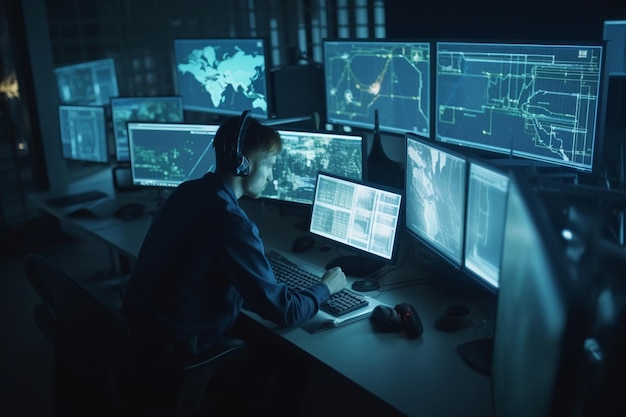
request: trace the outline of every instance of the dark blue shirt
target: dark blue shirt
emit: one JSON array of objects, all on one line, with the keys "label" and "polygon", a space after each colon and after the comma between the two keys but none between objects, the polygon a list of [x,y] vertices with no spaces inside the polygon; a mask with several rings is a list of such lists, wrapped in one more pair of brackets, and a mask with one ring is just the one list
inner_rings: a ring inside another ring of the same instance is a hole
[{"label": "dark blue shirt", "polygon": [[327,285],[320,283],[306,290],[290,291],[285,285],[277,283],[267,259],[257,227],[240,207],[234,191],[211,172],[201,179],[184,182],[175,189],[154,219],[144,240],[128,286],[122,311],[137,336],[143,333],[161,341],[186,346],[192,351],[209,346],[219,339],[233,324],[245,302],[246,308],[279,325],[295,326],[311,318],[317,313],[319,305],[330,297]]}]

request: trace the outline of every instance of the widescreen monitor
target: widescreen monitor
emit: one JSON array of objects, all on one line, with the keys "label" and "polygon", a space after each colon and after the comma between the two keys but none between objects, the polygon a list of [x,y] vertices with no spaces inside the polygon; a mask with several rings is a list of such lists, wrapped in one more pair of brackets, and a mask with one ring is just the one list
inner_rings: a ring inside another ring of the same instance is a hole
[{"label": "widescreen monitor", "polygon": [[340,266],[347,275],[360,277],[371,274],[388,263],[395,262],[397,252],[398,234],[402,212],[403,195],[401,191],[325,173],[318,173],[311,214],[309,231],[314,235],[324,238],[357,252],[358,254],[343,256],[333,260],[325,267]]},{"label": "widescreen monitor", "polygon": [[174,45],[175,80],[178,92],[183,98],[185,109],[195,111],[226,115],[239,115],[245,110],[249,109],[253,118],[268,119],[268,59],[264,38],[230,38],[208,39],[175,39]]},{"label": "widescreen monitor", "polygon": [[62,148],[62,154],[65,159],[87,162],[102,163],[108,163],[109,156],[108,149],[108,141],[104,108],[100,106],[89,106],[62,105],[58,106],[60,136]]},{"label": "widescreen monitor", "polygon": [[115,141],[116,158],[118,162],[125,162],[129,161],[129,152],[128,141],[127,122],[131,121],[138,122],[154,122],[175,123],[183,122],[183,106],[182,97],[178,96],[151,96],[147,97],[114,97],[110,99],[112,123]]},{"label": "widescreen monitor", "polygon": [[465,272],[474,277],[487,288],[495,292],[498,288],[500,277],[501,250],[504,233],[509,175],[483,161],[475,159],[470,159],[467,181],[467,193],[466,216],[465,238],[463,263]]},{"label": "widescreen monitor", "polygon": [[105,59],[58,67],[54,70],[57,82],[60,100],[62,104],[103,106],[109,104],[110,97],[119,96],[118,89],[117,78],[114,59],[109,58]]},{"label": "widescreen monitor", "polygon": [[591,172],[599,139],[597,135],[602,74],[603,47],[590,45],[436,42],[436,109],[435,136],[438,141],[524,158],[536,163],[569,167],[584,172]]},{"label": "widescreen monitor", "polygon": [[380,131],[401,134],[411,132],[430,138],[431,124],[431,54],[429,42],[402,41],[386,40],[340,39],[336,40],[326,39],[323,42],[324,58],[325,90],[327,121],[336,124],[370,129],[374,128],[374,112],[378,110]]},{"label": "widescreen monitor", "polygon": [[208,172],[215,172],[215,152],[213,146],[213,140],[219,125],[192,124],[178,123],[154,123],[128,122],[128,132],[131,173],[134,185],[145,187],[175,187],[187,180],[200,178]]},{"label": "widescreen monitor", "polygon": [[304,204],[308,205],[312,204],[318,172],[326,172],[358,180],[363,180],[366,167],[366,143],[363,135],[327,132],[284,130],[279,130],[283,145],[283,150],[277,157],[273,172],[273,180],[264,190],[260,197],[288,203]]},{"label": "widescreen monitor", "polygon": [[462,266],[465,224],[467,157],[430,140],[411,134],[406,134],[406,163],[405,167],[406,205],[406,225],[408,232],[457,268]]}]

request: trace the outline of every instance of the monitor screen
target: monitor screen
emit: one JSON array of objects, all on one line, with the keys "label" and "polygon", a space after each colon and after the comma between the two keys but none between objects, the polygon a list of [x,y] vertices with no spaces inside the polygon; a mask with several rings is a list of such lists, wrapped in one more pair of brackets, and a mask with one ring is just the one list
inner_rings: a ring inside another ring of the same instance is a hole
[{"label": "monitor screen", "polygon": [[601,89],[602,46],[437,42],[436,53],[436,139],[440,141],[572,168],[591,173],[597,140],[599,96]]},{"label": "monitor screen", "polygon": [[311,218],[309,231],[313,234],[324,238],[357,251],[358,255],[337,258],[326,267],[339,264],[347,275],[360,276],[367,275],[389,262],[394,262],[397,250],[397,239],[401,213],[401,205],[403,197],[401,192],[383,187],[325,173],[318,173],[311,214]]},{"label": "monitor screen", "polygon": [[131,172],[134,185],[148,187],[175,187],[187,180],[200,178],[209,171],[213,172],[215,168],[215,152],[213,146],[213,140],[219,125],[188,124],[180,123],[152,123],[128,122],[128,129]]},{"label": "monitor screen", "polygon": [[81,63],[55,68],[55,72],[59,93],[60,100],[62,104],[107,106],[111,97],[118,96],[118,86],[114,60],[109,58],[95,61]]},{"label": "monitor screen", "polygon": [[267,58],[264,38],[226,38],[224,39],[178,39],[174,40],[175,66],[175,79],[179,94],[183,97],[185,109],[196,111],[228,115],[239,115],[245,110],[251,110],[253,118],[268,119],[268,93]]},{"label": "monitor screen", "polygon": [[360,135],[322,132],[279,130],[283,145],[283,151],[278,155],[273,172],[273,180],[264,190],[260,197],[291,203],[312,204],[315,186],[318,172],[326,172],[358,180],[364,180],[365,159],[366,154],[364,137]]},{"label": "monitor screen", "polygon": [[334,40],[326,39],[323,43],[327,122],[370,129],[374,127],[374,111],[378,110],[380,131],[403,134],[409,131],[429,138],[430,134],[431,69],[430,42],[378,40]]},{"label": "monitor screen", "polygon": [[65,159],[87,162],[104,163],[108,163],[108,142],[104,107],[94,106],[59,105],[59,118],[60,136],[62,147],[62,154]]},{"label": "monitor screen", "polygon": [[406,226],[410,234],[428,246],[459,269],[462,263],[465,222],[467,160],[466,156],[452,151],[437,143],[411,134],[406,134],[406,163],[405,167],[406,201]]},{"label": "monitor screen", "polygon": [[497,290],[500,276],[501,245],[503,241],[509,176],[484,162],[470,158],[467,187],[466,221],[464,266],[466,271],[475,277],[490,290]]},{"label": "monitor screen", "polygon": [[174,123],[179,122],[183,122],[183,106],[182,97],[178,96],[165,96],[161,97],[114,97],[110,99],[113,129],[115,140],[116,158],[118,162],[129,162],[128,134],[126,125],[128,121],[159,122]]},{"label": "monitor screen", "polygon": [[585,322],[576,310],[584,304],[577,305],[582,299],[575,288],[580,286],[571,274],[572,269],[567,260],[565,245],[538,196],[524,179],[513,176],[510,180],[505,231],[502,253],[501,282],[499,287],[493,351],[492,381],[495,416],[531,416],[576,415],[574,411],[559,408],[573,406],[582,392],[568,389],[578,382],[569,374],[582,364],[582,358]]}]

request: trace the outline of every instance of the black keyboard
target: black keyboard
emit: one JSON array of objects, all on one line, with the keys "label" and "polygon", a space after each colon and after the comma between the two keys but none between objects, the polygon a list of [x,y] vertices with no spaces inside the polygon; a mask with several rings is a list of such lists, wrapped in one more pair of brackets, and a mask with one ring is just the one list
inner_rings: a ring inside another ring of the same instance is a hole
[{"label": "black keyboard", "polygon": [[83,203],[103,198],[108,196],[107,194],[101,191],[97,190],[88,191],[72,194],[65,195],[60,197],[52,198],[47,200],[48,203],[56,207],[65,207],[69,206]]},{"label": "black keyboard", "polygon": [[[296,290],[307,288],[315,284],[320,282],[319,277],[314,274],[299,267],[295,264],[279,255],[268,254],[268,259],[278,282],[285,283],[289,289]],[[336,317],[355,311],[368,305],[370,303],[361,295],[344,288],[343,290],[331,296],[329,300],[320,305],[320,310],[324,311]]]}]

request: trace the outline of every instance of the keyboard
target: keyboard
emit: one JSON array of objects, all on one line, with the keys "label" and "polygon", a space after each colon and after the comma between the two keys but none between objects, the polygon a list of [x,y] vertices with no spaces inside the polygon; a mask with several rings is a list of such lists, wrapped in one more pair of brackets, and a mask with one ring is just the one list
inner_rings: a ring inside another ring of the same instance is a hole
[{"label": "keyboard", "polygon": [[65,195],[60,197],[52,198],[47,200],[48,204],[57,207],[65,207],[69,206],[83,203],[103,198],[108,196],[107,194],[101,191],[97,190],[91,190],[87,191],[78,193]]},{"label": "keyboard", "polygon": [[[307,288],[315,284],[320,282],[319,277],[312,273],[305,270],[278,254],[268,254],[268,259],[278,282],[285,283],[289,289],[296,290]],[[339,317],[367,306],[369,303],[365,297],[346,288],[335,294],[331,295],[330,299],[320,305],[321,310],[335,317]]]}]

